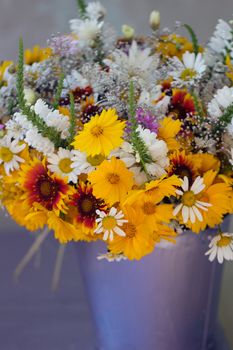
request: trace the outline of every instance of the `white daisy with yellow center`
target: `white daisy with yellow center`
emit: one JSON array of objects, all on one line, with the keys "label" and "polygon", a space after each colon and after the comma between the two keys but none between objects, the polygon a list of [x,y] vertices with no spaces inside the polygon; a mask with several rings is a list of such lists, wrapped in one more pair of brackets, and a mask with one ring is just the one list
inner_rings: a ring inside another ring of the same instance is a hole
[{"label": "white daisy with yellow center", "polygon": [[73,155],[72,151],[67,150],[62,148],[59,148],[58,152],[53,154],[48,155],[48,169],[52,172],[64,178],[68,178],[69,183],[70,182],[77,183],[78,177],[78,170],[72,167],[72,159]]},{"label": "white daisy with yellow center", "polygon": [[114,238],[114,234],[116,234],[124,237],[126,234],[120,227],[129,220],[124,219],[124,215],[122,211],[117,211],[116,207],[112,207],[108,213],[106,213],[103,211],[97,210],[96,212],[98,216],[97,220],[96,218],[97,227],[94,232],[97,234],[104,234],[103,236],[103,240],[107,240],[108,238],[111,242]]},{"label": "white daisy with yellow center", "polygon": [[190,189],[188,177],[185,176],[182,182],[181,189],[176,189],[176,194],[180,196],[181,203],[176,206],[172,214],[175,216],[181,211],[184,224],[187,223],[190,219],[191,223],[195,223],[197,218],[199,221],[203,221],[203,217],[201,211],[208,211],[208,207],[212,206],[212,204],[198,200],[198,195],[205,187],[204,180],[199,175],[195,180]]},{"label": "white daisy with yellow center", "polygon": [[184,53],[182,57],[182,61],[181,61],[177,58],[173,59],[175,67],[176,66],[177,66],[171,74],[174,78],[174,79],[179,81],[182,82],[186,82],[190,84],[195,82],[196,80],[201,78],[201,77],[205,71],[207,66],[206,65],[202,54],[200,52],[196,55],[187,51],[187,52]]},{"label": "white daisy with yellow center", "polygon": [[76,170],[78,175],[82,173],[85,174],[87,174],[96,169],[96,167],[102,163],[105,158],[103,155],[99,154],[100,155],[90,156],[86,156],[88,155],[84,152],[79,151],[77,150],[73,150],[72,153],[73,154],[72,159],[72,163],[71,167],[75,169]]},{"label": "white daisy with yellow center", "polygon": [[9,175],[11,171],[18,170],[21,162],[22,164],[25,160],[17,155],[26,147],[26,144],[22,143],[20,143],[16,140],[11,141],[11,139],[7,137],[4,137],[4,138],[0,140],[0,164],[4,164],[4,169],[7,175]]},{"label": "white daisy with yellow center", "polygon": [[223,263],[224,259],[228,261],[232,261],[233,259],[233,233],[220,233],[214,237],[211,241],[209,245],[209,249],[206,253],[205,255],[208,255],[210,261],[214,261],[217,257],[217,259],[219,263]]}]

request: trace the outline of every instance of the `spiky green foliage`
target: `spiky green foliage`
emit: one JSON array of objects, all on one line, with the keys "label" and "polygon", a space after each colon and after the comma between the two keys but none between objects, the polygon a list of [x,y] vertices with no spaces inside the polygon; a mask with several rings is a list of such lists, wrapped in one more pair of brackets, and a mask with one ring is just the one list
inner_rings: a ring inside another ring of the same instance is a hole
[{"label": "spiky green foliage", "polygon": [[193,98],[195,109],[195,110],[202,121],[204,118],[204,116],[203,107],[201,102],[197,95],[193,92],[191,94]]},{"label": "spiky green foliage", "polygon": [[131,132],[130,131],[131,142],[133,147],[135,151],[139,156],[141,165],[143,169],[149,178],[148,172],[147,174],[146,164],[150,163],[152,162],[152,158],[149,154],[148,149],[145,143],[141,137],[139,132],[137,129],[137,125],[138,127],[137,121],[135,117],[136,113],[136,105],[134,87],[133,81],[130,82],[129,91],[129,117]]},{"label": "spiky green foliage", "polygon": [[22,112],[27,118],[38,130],[43,136],[48,138],[52,142],[53,142],[56,148],[60,146],[65,146],[65,141],[61,139],[60,133],[53,127],[47,126],[44,120],[43,120],[26,104],[24,90],[24,47],[22,38],[20,38],[19,43],[18,65],[17,70],[17,98],[19,107]]},{"label": "spiky green foliage", "polygon": [[7,109],[7,111],[8,115],[12,115],[14,110],[15,104],[15,102],[13,98],[10,98],[8,102]]},{"label": "spiky green foliage", "polygon": [[64,81],[65,76],[63,72],[60,76],[60,77],[58,81],[57,90],[55,96],[53,105],[54,109],[57,109],[59,105],[59,102],[61,95],[63,87]]},{"label": "spiky green foliage", "polygon": [[74,97],[72,93],[70,93],[70,122],[69,135],[68,142],[70,145],[73,141],[76,133],[76,121],[75,108]]},{"label": "spiky green foliage", "polygon": [[81,18],[85,18],[86,16],[86,4],[85,0],[76,0],[77,4],[77,5],[79,12]]},{"label": "spiky green foliage", "polygon": [[231,104],[226,110],[224,114],[220,117],[219,116],[218,122],[214,131],[214,132],[218,131],[222,131],[231,121],[233,117],[233,104]]},{"label": "spiky green foliage", "polygon": [[193,50],[196,56],[197,56],[197,55],[199,51],[199,46],[197,37],[194,31],[190,25],[186,24],[184,24],[183,27],[189,32],[192,42],[193,46]]},{"label": "spiky green foliage", "polygon": [[25,100],[24,89],[24,49],[23,40],[21,37],[19,40],[18,63],[17,72],[17,95],[19,108],[23,110],[24,109],[26,104]]}]

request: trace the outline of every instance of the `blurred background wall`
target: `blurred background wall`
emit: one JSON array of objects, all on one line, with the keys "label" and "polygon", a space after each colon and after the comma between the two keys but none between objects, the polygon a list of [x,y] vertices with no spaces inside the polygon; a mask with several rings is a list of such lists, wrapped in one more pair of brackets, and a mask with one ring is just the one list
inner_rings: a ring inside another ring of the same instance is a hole
[{"label": "blurred background wall", "polygon": [[[69,27],[68,20],[75,17],[77,12],[75,0],[0,0],[0,60],[5,59],[16,59],[17,53],[18,37],[23,36],[26,48],[36,44],[46,45],[46,40],[52,33],[68,31]],[[146,32],[149,30],[148,25],[148,18],[151,10],[156,9],[161,11],[162,25],[172,27],[176,20],[192,25],[202,42],[206,41],[208,37],[212,33],[218,17],[229,19],[232,17],[233,9],[233,0],[142,0],[103,0],[102,3],[108,10],[108,18],[110,22],[114,24],[116,28],[120,29],[120,24],[126,23],[132,25],[138,33]],[[233,350],[233,336],[232,332],[233,316],[233,264],[226,264],[225,269],[220,309],[220,316],[228,337],[231,341]],[[12,257],[12,244],[19,241],[18,233],[22,234],[22,239],[25,243],[25,250],[29,243],[27,236],[20,231],[14,224],[7,224],[7,220],[0,213],[0,246],[5,258],[4,265],[9,264],[13,270]],[[2,274],[3,268],[0,272],[0,302],[2,286],[9,280],[10,268],[7,273]],[[24,251],[22,244],[20,250],[15,249],[18,259]],[[10,232],[13,239],[3,240]],[[23,283],[28,283],[26,275]],[[14,349],[9,347],[4,347],[4,350]],[[43,275],[39,275],[43,284]],[[44,284],[49,281],[45,277]],[[4,256],[0,254],[0,260]],[[8,307],[5,311],[10,312]],[[46,260],[46,253],[43,259]],[[18,260],[13,259],[14,263]],[[2,348],[0,339],[0,348]],[[69,284],[65,287],[69,288]]]}]

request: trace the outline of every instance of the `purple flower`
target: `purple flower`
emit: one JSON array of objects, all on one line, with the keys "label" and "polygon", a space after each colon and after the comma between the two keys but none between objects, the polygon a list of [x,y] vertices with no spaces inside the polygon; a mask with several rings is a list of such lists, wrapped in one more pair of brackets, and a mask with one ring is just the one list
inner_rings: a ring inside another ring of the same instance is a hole
[{"label": "purple flower", "polygon": [[65,56],[65,57],[78,54],[79,50],[79,48],[77,44],[78,42],[77,38],[76,40],[72,35],[60,35],[52,37],[49,41],[49,44],[52,49],[54,54],[57,55]]},{"label": "purple flower", "polygon": [[143,109],[144,108],[139,107],[136,112],[136,118],[139,124],[153,132],[157,133],[159,125],[157,120],[156,116],[152,115],[152,113],[148,111]]},{"label": "purple flower", "polygon": [[4,124],[0,124],[0,130],[2,130],[6,127],[5,126]]}]

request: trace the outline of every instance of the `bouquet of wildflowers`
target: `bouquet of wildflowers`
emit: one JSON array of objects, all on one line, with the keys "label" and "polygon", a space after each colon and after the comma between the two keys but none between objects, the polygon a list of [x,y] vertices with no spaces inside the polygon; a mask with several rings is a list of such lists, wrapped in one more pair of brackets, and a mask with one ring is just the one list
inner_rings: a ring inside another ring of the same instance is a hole
[{"label": "bouquet of wildflowers", "polygon": [[[216,256],[221,264],[224,259],[233,260],[233,234],[222,232],[221,225],[225,216],[233,211],[232,172],[233,158],[233,28],[230,23],[220,20],[212,37],[205,48],[200,46],[193,30],[189,25],[176,24],[172,30],[161,30],[159,12],[153,11],[150,16],[151,36],[138,36],[132,27],[125,24],[122,28],[122,36],[118,37],[105,19],[106,11],[99,2],[85,4],[79,0],[80,18],[70,21],[71,33],[50,37],[47,48],[36,47],[24,51],[22,39],[19,44],[19,58],[17,63],[5,61],[0,65],[0,120],[1,124],[0,151],[0,196],[2,205],[16,222],[31,231],[37,231],[47,227],[62,244],[71,241],[91,241],[101,240],[106,242],[106,256],[109,260],[130,259],[139,259],[153,251],[159,243],[165,240],[175,244],[177,236],[188,230],[198,233],[209,227],[216,228],[216,234],[212,239],[207,254],[212,261]],[[186,30],[187,38],[179,34],[181,29]]]}]

